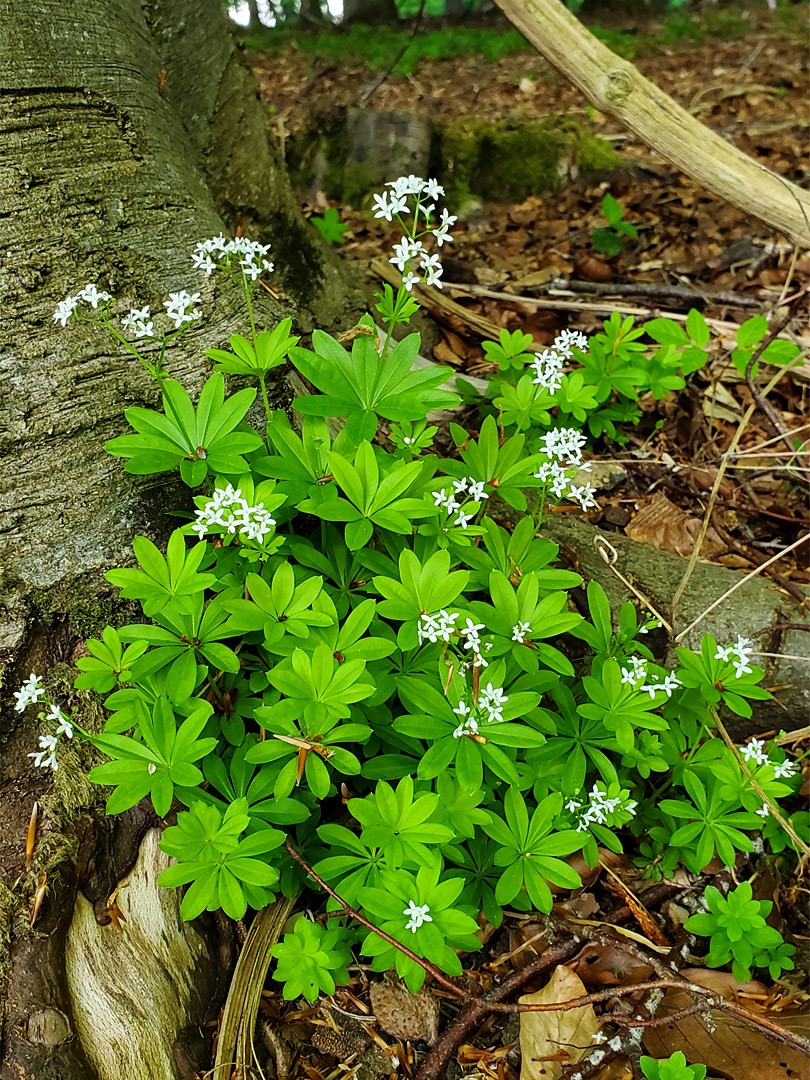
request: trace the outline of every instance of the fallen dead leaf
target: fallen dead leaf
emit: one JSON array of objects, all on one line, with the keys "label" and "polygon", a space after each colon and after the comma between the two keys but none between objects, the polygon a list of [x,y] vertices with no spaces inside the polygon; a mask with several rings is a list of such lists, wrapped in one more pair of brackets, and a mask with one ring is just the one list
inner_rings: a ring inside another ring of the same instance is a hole
[{"label": "fallen dead leaf", "polygon": [[[559,1080],[565,1065],[578,1062],[591,1049],[593,1037],[601,1028],[591,1005],[565,1011],[526,1013],[520,1013],[521,1080]],[[523,996],[519,999],[522,1004],[547,1004],[567,1001],[584,995],[586,991],[581,979],[567,966],[559,964],[545,987],[533,994]]]},{"label": "fallen dead leaf", "polygon": [[[690,515],[671,502],[665,494],[658,492],[638,513],[626,527],[625,532],[630,539],[683,556],[691,555],[702,526],[701,519]],[[701,547],[701,555],[706,558],[726,550],[726,546],[710,525]]]},{"label": "fallen dead leaf", "polygon": [[[762,1032],[726,1014],[713,1012],[713,1030],[709,1031],[700,1016],[694,1015],[660,1027],[645,1029],[644,1048],[653,1057],[667,1057],[676,1050],[681,1050],[689,1063],[704,1063],[710,1072],[740,1079],[754,1077],[758,1080],[802,1080],[807,1077],[808,1059],[796,1049],[779,1043]],[[663,1016],[687,1007],[693,1003],[693,998],[681,991],[668,991],[656,1015]],[[787,1021],[778,1013],[765,1014],[776,1023]]]},{"label": "fallen dead leaf", "polygon": [[613,280],[613,272],[611,267],[607,263],[595,258],[591,257],[585,259],[578,265],[577,270],[579,277],[587,281],[604,283]]},{"label": "fallen dead leaf", "polygon": [[379,1026],[387,1033],[399,1039],[415,1040],[420,1039],[431,1045],[435,1042],[438,1032],[439,1006],[436,998],[427,990],[423,989],[414,995],[403,984],[384,982],[373,982],[370,990],[371,1004]]}]

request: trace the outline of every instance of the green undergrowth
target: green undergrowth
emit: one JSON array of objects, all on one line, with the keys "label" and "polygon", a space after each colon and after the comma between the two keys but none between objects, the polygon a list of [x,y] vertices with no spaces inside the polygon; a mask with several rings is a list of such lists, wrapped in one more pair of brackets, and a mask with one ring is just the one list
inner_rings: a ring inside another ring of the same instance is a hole
[{"label": "green undergrowth", "polygon": [[[266,29],[245,38],[246,45],[257,53],[276,54],[283,52],[293,43],[310,58],[366,65],[373,71],[392,69],[396,75],[412,75],[422,59],[455,59],[466,55],[471,63],[477,54],[494,63],[507,55],[533,49],[518,30],[511,28],[456,26],[427,31],[413,37],[410,26],[372,26],[357,24],[345,31],[336,29],[307,34],[288,28]],[[713,40],[736,40],[744,37],[753,27],[745,9],[709,8],[690,14],[674,10],[644,30],[628,30],[589,24],[588,29],[611,50],[629,60],[654,55],[663,48]],[[777,34],[794,33],[799,25],[806,27],[807,4],[779,7],[773,14],[773,29]]]}]

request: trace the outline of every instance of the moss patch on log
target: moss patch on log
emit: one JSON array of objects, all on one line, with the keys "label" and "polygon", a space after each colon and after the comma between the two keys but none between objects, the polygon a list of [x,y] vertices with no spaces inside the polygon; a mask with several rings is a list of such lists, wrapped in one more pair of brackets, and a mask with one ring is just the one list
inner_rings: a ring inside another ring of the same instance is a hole
[{"label": "moss patch on log", "polygon": [[623,159],[610,144],[594,135],[582,121],[568,116],[557,116],[538,121],[503,121],[498,123],[467,116],[444,126],[437,133],[437,167],[451,205],[458,206],[475,194],[492,201],[522,201],[532,195],[558,190],[569,179],[584,171],[607,171],[623,164]]},{"label": "moss patch on log", "polygon": [[[455,210],[474,196],[493,201],[521,201],[530,196],[557,190],[581,172],[606,172],[619,167],[625,162],[610,143],[594,135],[587,120],[559,114],[537,121],[505,120],[496,122],[469,116],[433,126],[430,151],[430,174],[439,177],[446,191],[448,205]],[[332,200],[345,202],[357,207],[367,206],[383,183],[405,169],[420,172],[417,162],[391,164],[391,148],[383,138],[376,145],[366,141],[359,148],[349,136],[345,117],[334,112],[314,129],[296,134],[288,144],[287,161],[293,186],[300,190],[322,190]],[[423,125],[424,118],[413,114],[413,126]],[[400,116],[407,130],[406,114]]]}]

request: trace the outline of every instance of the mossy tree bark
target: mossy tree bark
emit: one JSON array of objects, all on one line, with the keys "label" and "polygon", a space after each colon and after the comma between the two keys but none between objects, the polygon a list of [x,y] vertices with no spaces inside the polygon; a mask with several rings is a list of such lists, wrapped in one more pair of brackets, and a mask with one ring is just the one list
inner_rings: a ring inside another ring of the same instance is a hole
[{"label": "mossy tree bark", "polygon": [[[105,1071],[76,1035],[74,996],[83,988],[65,977],[63,952],[77,889],[89,896],[92,925],[105,922],[109,894],[134,860],[141,836],[154,822],[138,814],[116,826],[84,812],[97,794],[86,783],[78,752],[56,773],[56,788],[25,756],[37,742],[33,722],[10,710],[10,690],[31,670],[62,677],[61,701],[70,700],[69,665],[87,635],[102,628],[114,602],[102,572],[128,558],[133,532],[166,533],[174,520],[164,516],[189,494],[160,481],[132,479],[102,448],[107,439],[125,430],[124,408],[159,403],[158,389],[108,334],[86,324],[54,325],[54,306],[89,281],[126,303],[161,311],[166,293],[184,288],[201,291],[204,316],[168,354],[168,370],[194,393],[211,370],[202,353],[245,327],[244,309],[228,284],[192,272],[190,257],[196,239],[241,227],[245,234],[271,244],[280,299],[263,298],[260,313],[265,326],[290,313],[300,330],[350,323],[361,301],[361,290],[348,286],[337,262],[300,215],[253,79],[236,43],[221,0],[0,0],[0,238],[4,255],[0,281],[0,663],[5,664],[2,795],[0,804],[0,975],[8,975],[1,1076],[91,1080]],[[130,1062],[132,1077],[163,1077],[166,1069],[135,1044],[117,1060]],[[34,797],[44,806],[33,864],[24,866],[25,837]],[[176,994],[179,1024],[191,1003],[196,977],[185,973]],[[122,984],[109,993],[150,994],[134,971],[121,971]],[[34,933],[26,931],[27,915],[39,881],[46,895]],[[289,399],[289,389],[279,382],[275,400]],[[97,926],[99,935],[117,933],[113,926]],[[162,916],[178,922],[176,907]]]}]

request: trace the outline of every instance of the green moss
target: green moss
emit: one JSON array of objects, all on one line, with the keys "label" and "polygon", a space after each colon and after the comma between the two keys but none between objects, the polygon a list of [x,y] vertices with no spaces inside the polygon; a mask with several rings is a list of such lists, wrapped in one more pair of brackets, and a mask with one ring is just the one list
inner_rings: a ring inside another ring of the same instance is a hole
[{"label": "green moss", "polygon": [[581,139],[578,145],[578,162],[580,171],[590,171],[595,172],[608,171],[619,167],[626,163],[623,158],[610,143],[596,136],[588,135]]},{"label": "green moss", "polygon": [[124,610],[114,602],[110,595],[104,595],[82,578],[74,578],[51,587],[34,589],[31,597],[32,607],[42,622],[49,625],[68,616],[71,631],[84,640],[90,637],[98,637],[108,624],[121,625],[128,620],[132,612]]},{"label": "green moss", "polygon": [[434,156],[451,206],[457,207],[465,203],[473,194],[495,201],[521,201],[532,195],[557,190],[565,181],[571,165],[576,163],[580,169],[603,170],[619,167],[623,159],[608,143],[592,134],[588,126],[578,118],[558,116],[539,121],[521,121],[509,120],[496,123],[471,117],[463,117],[439,129]]}]

